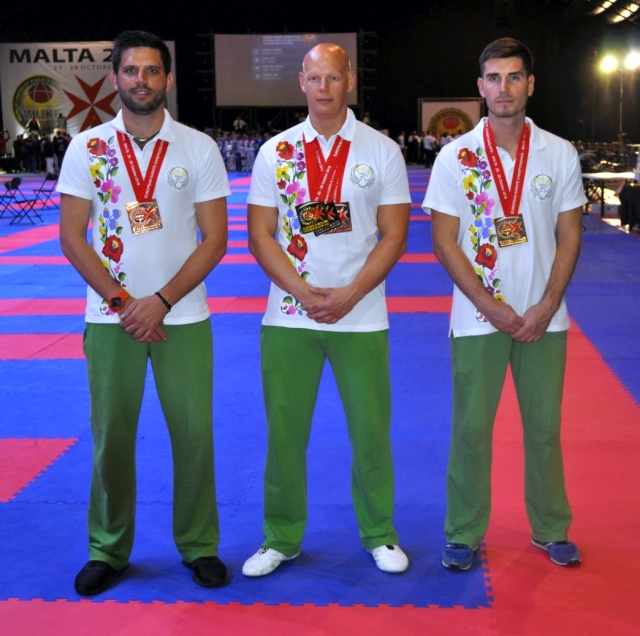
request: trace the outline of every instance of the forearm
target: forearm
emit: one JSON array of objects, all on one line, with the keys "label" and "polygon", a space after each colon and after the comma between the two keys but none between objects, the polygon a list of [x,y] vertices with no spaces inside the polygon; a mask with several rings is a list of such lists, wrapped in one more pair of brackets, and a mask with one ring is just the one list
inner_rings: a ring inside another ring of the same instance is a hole
[{"label": "forearm", "polygon": [[310,300],[312,296],[308,283],[300,276],[281,247],[270,235],[263,235],[249,239],[249,249],[262,269],[273,283],[303,303]]},{"label": "forearm", "polygon": [[353,301],[353,306],[384,281],[398,260],[406,252],[406,234],[402,233],[384,235],[369,255],[362,268],[356,277],[347,287]]},{"label": "forearm", "polygon": [[172,306],[178,302],[201,283],[220,261],[226,253],[226,235],[223,241],[217,237],[203,240],[172,279],[158,291]]},{"label": "forearm", "polygon": [[96,291],[102,298],[109,299],[120,291],[120,285],[110,274],[98,255],[82,235],[67,236],[64,231],[64,226],[61,226],[61,247],[64,254],[88,285]]},{"label": "forearm", "polygon": [[552,315],[556,313],[561,303],[569,283],[575,270],[580,251],[580,235],[575,240],[566,240],[558,244],[549,280],[541,303],[548,303]]}]

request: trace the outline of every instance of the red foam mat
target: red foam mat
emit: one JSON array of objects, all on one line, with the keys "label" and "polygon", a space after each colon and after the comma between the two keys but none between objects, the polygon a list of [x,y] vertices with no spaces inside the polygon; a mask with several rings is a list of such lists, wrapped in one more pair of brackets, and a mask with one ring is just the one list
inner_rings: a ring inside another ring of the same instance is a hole
[{"label": "red foam mat", "polygon": [[0,334],[0,360],[49,359],[79,359],[84,358],[82,342],[83,338],[82,334]]},{"label": "red foam mat", "polygon": [[22,439],[8,438],[10,439],[0,439],[0,502],[5,503],[14,497],[63,453],[78,440],[74,438],[67,439],[55,438],[50,439],[40,438],[34,439],[30,438]]},{"label": "red foam mat", "polygon": [[0,253],[16,250],[31,246],[40,243],[56,239],[59,237],[59,224],[50,224],[52,225],[41,226],[31,229],[17,232],[11,235],[0,237]]},{"label": "red foam mat", "polygon": [[89,601],[72,602],[64,601],[46,602],[38,599],[28,602],[10,599],[0,602],[0,621],[12,636],[90,634],[97,636],[149,636],[188,634],[192,636],[230,635],[237,636],[280,636],[287,634],[298,636],[316,636],[358,634],[374,636],[400,635],[405,636],[493,636],[491,611],[487,609],[467,610],[460,608],[442,609],[438,608],[388,607],[290,606],[286,605],[268,606],[261,604],[246,606],[236,603],[218,605],[213,602],[164,604],[160,603],[144,604],[133,602],[122,604],[111,601],[96,604]]}]

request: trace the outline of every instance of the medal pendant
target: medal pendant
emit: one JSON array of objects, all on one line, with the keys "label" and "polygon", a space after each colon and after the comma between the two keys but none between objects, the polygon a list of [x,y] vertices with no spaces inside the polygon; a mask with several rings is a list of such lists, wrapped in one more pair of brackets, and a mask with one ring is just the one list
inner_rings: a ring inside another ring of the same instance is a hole
[{"label": "medal pendant", "polygon": [[144,233],[162,228],[162,223],[158,207],[157,201],[153,198],[151,201],[128,203],[126,207],[133,235]]},{"label": "medal pendant", "polygon": [[528,242],[522,214],[516,216],[504,217],[494,219],[494,224],[496,229],[498,244],[501,248]]}]

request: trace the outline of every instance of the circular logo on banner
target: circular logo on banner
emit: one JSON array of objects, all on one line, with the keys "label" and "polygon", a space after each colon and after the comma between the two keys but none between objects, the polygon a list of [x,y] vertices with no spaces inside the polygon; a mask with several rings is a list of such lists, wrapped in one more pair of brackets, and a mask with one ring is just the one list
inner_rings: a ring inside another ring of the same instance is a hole
[{"label": "circular logo on banner", "polygon": [[473,129],[473,124],[468,114],[459,109],[453,108],[445,108],[435,113],[429,123],[428,129],[431,134],[435,136],[443,135],[445,133],[449,133],[452,135],[463,134]]},{"label": "circular logo on banner", "polygon": [[554,183],[552,177],[546,173],[537,173],[531,177],[529,184],[530,192],[533,197],[540,201],[548,200],[552,196],[554,189]]},{"label": "circular logo on banner", "polygon": [[189,174],[186,168],[182,166],[176,166],[169,169],[166,174],[166,180],[168,185],[173,189],[179,191],[184,190],[187,186],[189,182]]},{"label": "circular logo on banner", "polygon": [[374,185],[376,178],[375,172],[372,166],[366,163],[358,163],[352,167],[349,173],[350,181],[357,187],[363,189],[369,189]]},{"label": "circular logo on banner", "polygon": [[15,90],[12,101],[12,106],[14,117],[24,129],[33,115],[36,117],[40,125],[42,134],[52,133],[57,124],[58,106],[58,97],[59,86],[55,80],[45,75],[37,75],[25,79]]}]

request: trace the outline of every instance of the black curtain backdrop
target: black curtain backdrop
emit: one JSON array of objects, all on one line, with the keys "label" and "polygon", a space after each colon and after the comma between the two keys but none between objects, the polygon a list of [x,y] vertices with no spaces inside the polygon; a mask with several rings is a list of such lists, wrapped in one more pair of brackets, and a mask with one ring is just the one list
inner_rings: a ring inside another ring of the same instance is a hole
[{"label": "black curtain backdrop", "polygon": [[[604,18],[585,15],[572,10],[571,0],[470,0],[430,2],[409,2],[402,0],[387,4],[384,12],[371,5],[327,0],[321,3],[285,3],[272,0],[238,3],[176,3],[168,10],[161,10],[159,4],[136,4],[119,0],[97,5],[73,0],[57,4],[40,0],[17,7],[0,9],[0,38],[3,42],[108,40],[124,29],[146,29],[176,43],[178,100],[181,120],[201,128],[212,123],[211,104],[197,88],[204,86],[207,58],[196,53],[204,51],[200,33],[267,33],[329,31],[374,31],[379,35],[374,43],[377,90],[371,92],[365,105],[373,120],[396,136],[402,128],[408,132],[417,127],[417,100],[421,97],[469,97],[477,95],[478,57],[484,46],[497,37],[512,36],[531,46],[535,62],[536,89],[527,112],[540,126],[569,139],[612,141],[618,131],[620,72],[605,77],[597,68],[599,57],[609,50],[623,55],[636,43],[640,49],[639,28],[632,24],[608,25]],[[631,141],[640,142],[640,116],[635,102],[640,98],[640,71],[625,73],[624,127]]]}]

